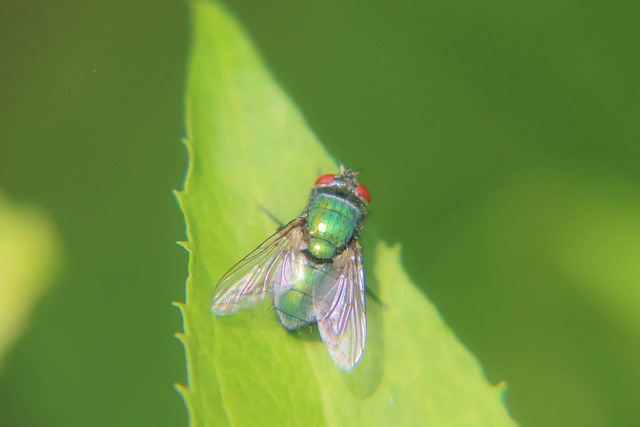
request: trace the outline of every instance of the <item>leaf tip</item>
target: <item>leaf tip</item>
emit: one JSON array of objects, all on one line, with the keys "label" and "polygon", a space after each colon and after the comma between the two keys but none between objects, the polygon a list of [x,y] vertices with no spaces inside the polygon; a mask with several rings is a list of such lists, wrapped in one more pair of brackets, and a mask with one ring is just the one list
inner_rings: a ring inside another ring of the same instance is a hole
[{"label": "leaf tip", "polygon": [[189,389],[187,385],[179,383],[174,383],[174,388],[186,401],[186,396],[189,392]]},{"label": "leaf tip", "polygon": [[378,250],[387,252],[388,256],[391,256],[399,259],[401,254],[402,247],[401,243],[397,242],[391,245],[386,244],[384,241],[379,241],[377,247]]},{"label": "leaf tip", "polygon": [[174,307],[178,308],[182,315],[184,316],[185,312],[186,305],[182,302],[173,301],[171,305]]},{"label": "leaf tip", "polygon": [[188,416],[189,414],[190,420],[189,425],[193,426],[194,425],[192,417],[193,411],[193,406],[191,401],[191,397],[190,388],[186,385],[179,383],[174,383],[174,388],[181,397],[184,403],[187,410]]},{"label": "leaf tip", "polygon": [[181,342],[182,345],[186,348],[187,345],[186,340],[186,336],[184,332],[178,332],[174,334],[174,336],[177,340]]},{"label": "leaf tip", "polygon": [[191,246],[189,241],[177,241],[176,243],[183,248],[188,252],[191,252]]},{"label": "leaf tip", "polygon": [[507,407],[506,402],[506,395],[508,388],[507,382],[504,379],[491,387],[492,389],[493,390],[497,392],[500,400],[503,405],[503,406]]}]

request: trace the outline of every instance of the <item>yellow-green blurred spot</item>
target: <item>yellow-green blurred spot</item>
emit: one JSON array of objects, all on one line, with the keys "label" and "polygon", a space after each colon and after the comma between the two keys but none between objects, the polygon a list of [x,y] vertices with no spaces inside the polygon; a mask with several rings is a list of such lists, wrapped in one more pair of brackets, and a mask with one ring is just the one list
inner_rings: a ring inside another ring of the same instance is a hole
[{"label": "yellow-green blurred spot", "polygon": [[58,243],[54,227],[50,219],[40,211],[31,207],[11,204],[0,192],[0,372],[2,368],[6,352],[24,330],[34,306],[40,296],[50,283],[57,264]]}]

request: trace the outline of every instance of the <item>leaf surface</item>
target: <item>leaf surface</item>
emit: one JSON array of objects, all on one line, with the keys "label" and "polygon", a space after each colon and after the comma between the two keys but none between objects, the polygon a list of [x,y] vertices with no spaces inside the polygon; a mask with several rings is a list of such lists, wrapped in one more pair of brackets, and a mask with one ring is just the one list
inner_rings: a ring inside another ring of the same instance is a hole
[{"label": "leaf surface", "polygon": [[188,367],[188,386],[180,386],[194,426],[317,425],[402,425],[493,426],[514,425],[502,402],[503,386],[492,386],[487,382],[477,361],[457,340],[422,293],[417,290],[400,266],[399,247],[387,246],[365,232],[363,246],[369,289],[373,289],[384,305],[370,297],[368,305],[369,336],[364,358],[351,373],[341,373],[333,363],[313,327],[287,333],[279,324],[268,302],[230,317],[217,318],[208,310],[214,286],[226,270],[275,231],[276,225],[260,208],[264,208],[285,223],[301,212],[315,178],[321,173],[335,173],[338,167],[312,133],[298,111],[267,70],[234,17],[216,2],[196,1],[192,3],[194,30],[186,103],[190,165],[183,191],[177,194],[187,225],[190,261],[185,304],[177,304],[183,312],[185,333],[178,335],[185,345]]}]

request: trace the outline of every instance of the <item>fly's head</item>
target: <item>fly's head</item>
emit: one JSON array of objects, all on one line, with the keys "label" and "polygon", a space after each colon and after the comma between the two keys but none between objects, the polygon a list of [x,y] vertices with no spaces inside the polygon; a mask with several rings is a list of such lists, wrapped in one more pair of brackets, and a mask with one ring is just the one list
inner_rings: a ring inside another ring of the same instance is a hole
[{"label": "fly's head", "polygon": [[363,184],[359,183],[357,177],[358,173],[348,169],[341,165],[339,173],[335,175],[331,174],[326,174],[321,176],[316,179],[313,194],[322,193],[334,194],[345,198],[352,201],[365,210],[370,200],[370,194],[368,190]]}]

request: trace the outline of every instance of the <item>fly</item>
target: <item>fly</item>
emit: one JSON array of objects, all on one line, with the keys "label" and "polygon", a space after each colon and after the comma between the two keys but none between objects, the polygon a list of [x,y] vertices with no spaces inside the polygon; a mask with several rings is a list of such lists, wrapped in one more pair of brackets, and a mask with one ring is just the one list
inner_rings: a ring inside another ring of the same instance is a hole
[{"label": "fly", "polygon": [[339,173],[322,175],[316,180],[306,207],[299,216],[282,227],[234,266],[220,279],[213,293],[211,311],[218,316],[231,315],[268,297],[272,302],[282,326],[291,331],[312,323],[317,323],[321,338],[326,345],[333,361],[342,371],[350,371],[360,360],[365,349],[367,330],[365,291],[365,274],[362,263],[361,248],[358,237],[363,226],[370,197],[368,189],[357,181],[357,174],[341,165]]}]

